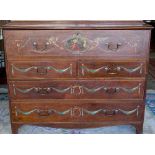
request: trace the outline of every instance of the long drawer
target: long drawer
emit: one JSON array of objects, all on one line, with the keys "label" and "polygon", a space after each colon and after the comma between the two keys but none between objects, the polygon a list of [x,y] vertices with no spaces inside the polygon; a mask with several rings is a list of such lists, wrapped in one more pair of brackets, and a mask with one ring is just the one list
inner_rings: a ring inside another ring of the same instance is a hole
[{"label": "long drawer", "polygon": [[12,99],[143,99],[144,95],[144,81],[142,80],[111,80],[63,80],[65,81],[57,80],[53,80],[51,81],[15,81],[9,82],[10,94]]},{"label": "long drawer", "polygon": [[125,103],[119,102],[112,103],[107,101],[108,102],[99,103],[91,101],[85,101],[84,103],[80,101],[55,101],[33,102],[33,105],[32,103],[27,101],[28,102],[13,102],[12,105],[12,112],[11,110],[13,122],[33,122],[31,123],[40,122],[72,122],[81,122],[79,123],[88,122],[94,122],[113,121],[111,122],[120,121],[140,121],[143,116],[144,106],[144,105],[139,102],[133,101],[135,102],[131,102],[127,101]]},{"label": "long drawer", "polygon": [[116,30],[45,30],[21,30],[23,31],[17,30],[4,31],[5,41],[5,46],[7,57],[7,59],[23,58],[34,57],[32,58],[41,57],[47,58],[50,56],[60,56],[60,57],[64,56],[68,57],[69,56],[86,56],[86,57],[90,56],[111,58],[115,59],[116,57],[120,59],[126,57],[135,58],[135,57],[139,58],[140,57],[142,58],[147,55],[148,51],[149,39],[149,34],[147,30]]},{"label": "long drawer", "polygon": [[52,60],[42,61],[9,61],[8,64],[8,78],[11,79],[27,80],[34,79],[39,79],[66,78],[94,78],[115,77],[144,77],[146,73],[146,66],[144,61],[132,61],[128,62],[127,60],[125,61],[108,61],[108,62],[101,60],[100,61],[94,60],[82,60],[74,59],[76,60],[64,59],[66,60],[58,59],[50,59]]}]

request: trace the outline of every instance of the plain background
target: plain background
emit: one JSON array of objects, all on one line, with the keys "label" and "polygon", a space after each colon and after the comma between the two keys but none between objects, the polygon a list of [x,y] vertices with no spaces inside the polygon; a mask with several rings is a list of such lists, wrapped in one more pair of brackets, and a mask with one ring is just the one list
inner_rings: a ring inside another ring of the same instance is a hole
[{"label": "plain background", "polygon": [[[154,0],[106,0],[48,0],[0,0],[0,20],[151,20],[155,19],[155,9]],[[110,154],[115,155],[119,154],[128,155],[136,155],[142,154],[149,155],[154,154],[155,142],[155,135],[102,135],[103,134],[97,135],[76,135],[72,135],[0,135],[0,155],[42,155],[93,155],[108,155]]]}]

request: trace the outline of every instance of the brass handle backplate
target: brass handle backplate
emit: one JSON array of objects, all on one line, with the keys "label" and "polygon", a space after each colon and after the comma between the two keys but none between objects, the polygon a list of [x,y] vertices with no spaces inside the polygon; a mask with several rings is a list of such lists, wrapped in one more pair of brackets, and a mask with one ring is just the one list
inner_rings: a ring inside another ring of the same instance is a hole
[{"label": "brass handle backplate", "polygon": [[50,93],[51,89],[52,88],[35,88],[35,90],[34,88],[35,92],[40,94],[41,95],[45,95]]},{"label": "brass handle backplate", "polygon": [[47,47],[51,44],[48,42],[46,42],[43,48],[39,48],[39,46],[37,42],[33,42],[33,46],[36,51],[45,51],[49,48]]},{"label": "brass handle backplate", "polygon": [[119,43],[115,43],[117,44],[113,43],[106,43],[108,49],[112,51],[115,51],[119,49],[119,47],[123,44]]}]

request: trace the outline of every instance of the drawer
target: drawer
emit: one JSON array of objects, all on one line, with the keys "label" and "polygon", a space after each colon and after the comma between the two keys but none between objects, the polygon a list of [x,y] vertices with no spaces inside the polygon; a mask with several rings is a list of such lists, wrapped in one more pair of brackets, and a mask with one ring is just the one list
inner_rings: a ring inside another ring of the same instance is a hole
[{"label": "drawer", "polygon": [[77,66],[75,61],[71,61],[55,60],[50,60],[46,61],[9,61],[8,64],[8,78],[11,79],[39,79],[64,78],[69,78],[76,77],[76,66]]},{"label": "drawer", "polygon": [[18,102],[12,103],[12,114],[13,122],[30,122],[35,123],[44,122],[66,122],[64,123],[71,122],[100,122],[113,121],[111,122],[120,121],[140,121],[143,115],[144,105],[140,103],[139,105],[137,102],[125,103],[121,103],[117,102],[112,104],[108,102],[104,103],[98,103],[91,101],[83,102],[75,101],[69,102],[61,101],[47,102],[45,101],[41,103],[36,101],[37,102]]},{"label": "drawer", "polygon": [[8,78],[11,79],[41,79],[62,78],[76,78],[78,73],[78,78],[93,78],[114,77],[144,77],[146,73],[146,69],[145,62],[124,62],[118,61],[120,62],[111,61],[113,62],[97,61],[83,60],[78,63],[75,59],[74,61],[68,60],[49,60],[47,61],[9,61],[8,64]]},{"label": "drawer", "polygon": [[149,51],[149,43],[150,31],[146,30],[89,30],[12,30],[8,31],[4,31],[5,41],[5,47],[8,59],[31,57],[37,57],[44,56],[46,59],[50,56],[81,56],[105,57],[108,58],[119,58],[124,57],[137,58],[144,57]]},{"label": "drawer", "polygon": [[146,73],[146,69],[145,62],[124,62],[118,61],[120,62],[114,61],[109,62],[101,61],[96,61],[90,60],[92,61],[86,60],[81,60],[79,64],[79,77],[95,77],[93,78],[100,77],[98,78],[107,77],[144,77]]},{"label": "drawer", "polygon": [[53,80],[51,81],[35,81],[31,82],[27,81],[19,81],[9,82],[10,94],[13,100],[14,99],[142,99],[144,96],[144,81],[142,80],[133,81],[127,80],[92,80],[85,81],[85,80],[76,81],[72,80],[66,80],[62,81],[58,80]]}]

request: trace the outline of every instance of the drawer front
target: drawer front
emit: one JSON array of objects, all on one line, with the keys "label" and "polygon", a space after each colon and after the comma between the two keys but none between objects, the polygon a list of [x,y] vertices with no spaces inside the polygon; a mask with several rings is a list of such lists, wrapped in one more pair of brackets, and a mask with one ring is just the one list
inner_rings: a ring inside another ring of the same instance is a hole
[{"label": "drawer front", "polygon": [[[138,99],[143,98],[144,88],[144,82],[142,81],[128,81],[122,80],[124,81],[114,80],[100,80],[86,81],[83,80],[79,81],[79,86],[81,86],[77,89],[80,89],[79,94],[80,94],[80,98],[87,99],[124,99]],[[75,92],[77,91],[75,86]]]},{"label": "drawer front", "polygon": [[76,77],[76,66],[77,66],[75,61],[71,61],[55,60],[50,60],[46,61],[10,61],[8,64],[8,74],[10,79],[35,79],[60,78],[71,78]]},{"label": "drawer front", "polygon": [[122,61],[116,62],[115,61],[109,62],[101,61],[97,61],[82,60],[79,64],[79,76],[84,78],[87,77],[107,77],[144,77],[146,73],[146,69],[145,62],[120,62]]},{"label": "drawer front", "polygon": [[79,104],[78,102],[74,101],[74,103],[62,103],[65,101],[56,101],[53,103],[36,103],[38,102],[32,103],[16,103],[12,104],[12,117],[14,122],[34,122],[32,123],[39,122],[82,122],[92,122],[113,121],[137,121],[141,120],[143,112],[144,106],[143,104],[133,103],[128,104],[124,103],[122,104],[118,102],[114,104],[106,103],[93,103],[93,101],[85,103],[81,103]]},{"label": "drawer front", "polygon": [[9,82],[10,92],[12,99],[80,99],[130,99],[142,99],[144,96],[144,81],[141,80],[137,81],[130,81],[110,80],[106,80],[78,81],[73,81],[69,80],[59,81],[54,80],[52,81],[48,81],[44,82],[40,81],[28,82],[29,81],[13,82]]},{"label": "drawer front", "polygon": [[133,30],[19,30],[11,30],[9,31],[4,31],[5,41],[5,47],[8,59],[11,59],[19,57],[37,57],[43,56],[47,57],[52,56],[91,56],[100,57],[102,56],[108,58],[108,57],[112,58],[131,57],[133,58],[138,57],[144,57],[148,53],[149,37],[150,34],[148,30],[137,30],[139,31]]},{"label": "drawer front", "polygon": [[79,61],[79,63],[76,62],[78,61],[62,60],[50,60],[46,61],[9,61],[8,64],[8,78],[11,79],[41,79],[62,78],[77,78],[75,77],[84,78],[94,78],[113,77],[144,77],[146,73],[146,67],[145,62],[117,62],[93,61],[87,60]]}]

